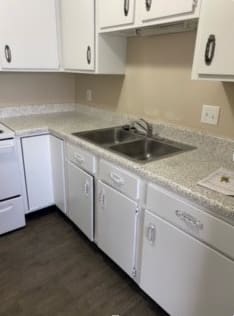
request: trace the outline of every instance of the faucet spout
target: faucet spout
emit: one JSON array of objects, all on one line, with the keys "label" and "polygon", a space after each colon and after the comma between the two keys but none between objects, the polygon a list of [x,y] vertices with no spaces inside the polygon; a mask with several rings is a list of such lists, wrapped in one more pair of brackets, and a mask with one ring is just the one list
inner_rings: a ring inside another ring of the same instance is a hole
[{"label": "faucet spout", "polygon": [[138,120],[133,122],[132,125],[133,126],[138,126],[142,128],[145,132],[146,135],[150,137],[154,136],[153,135],[153,125],[142,118]]}]

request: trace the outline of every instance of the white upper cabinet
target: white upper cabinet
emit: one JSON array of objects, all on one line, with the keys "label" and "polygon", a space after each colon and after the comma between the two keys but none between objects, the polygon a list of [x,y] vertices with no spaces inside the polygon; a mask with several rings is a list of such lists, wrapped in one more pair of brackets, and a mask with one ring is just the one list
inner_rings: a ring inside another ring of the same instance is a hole
[{"label": "white upper cabinet", "polygon": [[94,70],[95,58],[94,48],[95,32],[95,11],[94,0],[61,0],[62,33],[63,51],[63,63],[64,69],[75,70]]},{"label": "white upper cabinet", "polygon": [[146,26],[150,26],[168,23],[172,23],[187,20],[199,18],[200,6],[201,0],[178,0],[174,1],[168,0],[111,0],[100,0],[98,3],[99,30],[101,33],[113,31],[119,31],[142,28]]},{"label": "white upper cabinet", "polygon": [[207,0],[202,2],[201,13],[199,24],[195,53],[193,73],[193,79],[215,79],[225,81],[234,81],[234,42],[233,38],[234,28],[234,0]]},{"label": "white upper cabinet", "polygon": [[96,25],[98,24],[98,19],[96,15],[96,8],[99,3],[97,0],[61,0],[61,19],[63,64],[63,68],[68,71],[83,73],[122,74],[125,72],[126,47],[126,39],[119,36],[112,36],[98,33]]},{"label": "white upper cabinet", "polygon": [[98,12],[99,10],[99,25],[101,29],[130,25],[134,23],[134,18],[135,0],[101,0],[99,3]]},{"label": "white upper cabinet", "polygon": [[197,1],[191,0],[178,0],[174,1],[168,0],[139,0],[141,1],[141,5],[140,9],[141,17],[142,22],[145,22],[162,23],[162,20],[167,18],[184,19],[187,15],[191,15],[195,13],[195,10],[197,5]]},{"label": "white upper cabinet", "polygon": [[0,56],[2,68],[8,70],[43,70],[58,69],[59,67],[57,31],[56,0],[0,0]]}]

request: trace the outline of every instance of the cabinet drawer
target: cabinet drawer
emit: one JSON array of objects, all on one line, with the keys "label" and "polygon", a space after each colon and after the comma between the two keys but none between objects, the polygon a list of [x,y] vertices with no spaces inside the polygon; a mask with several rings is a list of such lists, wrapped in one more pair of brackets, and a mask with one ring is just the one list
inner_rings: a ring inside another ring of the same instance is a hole
[{"label": "cabinet drawer", "polygon": [[218,219],[211,215],[190,204],[189,201],[185,201],[181,198],[176,196],[173,194],[162,189],[155,185],[149,184],[148,187],[146,207],[147,209],[165,219],[203,241],[224,253],[234,259],[234,245],[232,241],[234,238],[234,227],[223,221]]},{"label": "cabinet drawer", "polygon": [[67,159],[72,162],[76,165],[92,174],[94,174],[96,170],[96,161],[95,156],[85,150],[73,145],[67,144]]},{"label": "cabinet drawer", "polygon": [[16,229],[25,226],[24,204],[22,197],[21,197],[3,202],[0,203],[0,235]]},{"label": "cabinet drawer", "polygon": [[117,167],[112,164],[102,160],[100,162],[100,172],[99,176],[102,181],[110,185],[131,198],[135,200],[135,199],[139,199],[140,183],[140,179],[136,176],[121,168]]}]

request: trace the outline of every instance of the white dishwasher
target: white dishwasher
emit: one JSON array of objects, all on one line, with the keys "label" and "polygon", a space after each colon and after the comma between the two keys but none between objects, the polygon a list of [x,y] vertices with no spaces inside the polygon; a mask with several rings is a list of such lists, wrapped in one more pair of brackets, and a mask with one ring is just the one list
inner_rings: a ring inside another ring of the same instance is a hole
[{"label": "white dishwasher", "polygon": [[96,232],[95,239],[99,248],[101,249],[131,277],[136,278],[136,247],[137,237],[138,213],[139,184],[140,180],[135,176],[130,173],[107,162],[101,160],[100,165],[100,172],[99,176],[101,180],[98,181],[97,190],[97,203],[95,227]]},{"label": "white dishwasher", "polygon": [[95,157],[89,153],[83,150],[78,147],[71,145],[67,145],[67,149],[66,168],[66,180],[67,202],[67,215],[71,220],[91,241],[93,241],[94,231],[93,215],[94,209],[94,178],[92,173],[96,172],[95,171]]}]

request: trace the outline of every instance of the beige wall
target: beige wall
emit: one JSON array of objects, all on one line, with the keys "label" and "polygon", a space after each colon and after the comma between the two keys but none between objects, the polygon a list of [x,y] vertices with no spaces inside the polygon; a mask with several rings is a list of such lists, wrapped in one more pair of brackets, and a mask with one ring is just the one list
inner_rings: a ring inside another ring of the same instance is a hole
[{"label": "beige wall", "polygon": [[[135,114],[150,119],[158,119],[206,131],[218,135],[222,135],[234,138],[234,84],[230,83],[223,84],[218,82],[191,81],[191,71],[194,47],[195,43],[195,33],[182,33],[178,34],[139,38],[132,38],[128,40],[128,52],[126,76],[103,76],[81,75],[77,76],[77,101],[86,104],[86,89],[93,89],[93,100],[92,105],[106,108],[122,112]],[[221,114],[218,126],[212,126],[200,123],[200,119],[202,104],[206,104],[217,105],[221,107]]]},{"label": "beige wall", "polygon": [[76,102],[75,76],[67,74],[41,73],[0,73],[0,106],[17,105],[40,104],[72,103]]}]

